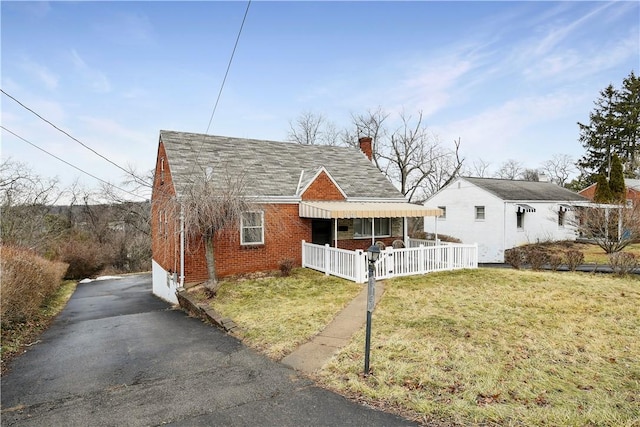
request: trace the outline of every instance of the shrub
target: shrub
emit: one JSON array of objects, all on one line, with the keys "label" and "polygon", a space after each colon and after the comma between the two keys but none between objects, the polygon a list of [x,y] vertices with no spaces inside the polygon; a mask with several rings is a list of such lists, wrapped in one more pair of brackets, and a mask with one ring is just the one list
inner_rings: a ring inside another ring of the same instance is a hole
[{"label": "shrub", "polygon": [[294,266],[294,260],[289,258],[287,258],[279,262],[279,267],[282,277],[289,277]]},{"label": "shrub", "polygon": [[505,250],[505,262],[509,264],[516,269],[520,269],[524,261],[524,253],[523,249],[519,248],[513,248]]},{"label": "shrub", "polygon": [[0,318],[3,326],[25,321],[35,316],[45,300],[49,297],[58,289],[67,268],[65,263],[49,261],[29,251],[15,247],[1,246],[2,255],[0,259],[0,298],[3,302],[0,306]]},{"label": "shrub", "polygon": [[545,250],[536,246],[530,247],[523,251],[526,262],[530,265],[533,270],[541,270],[543,265],[548,262],[548,256]]},{"label": "shrub", "polygon": [[98,273],[110,262],[98,245],[88,241],[80,240],[75,240],[65,244],[60,248],[59,253],[60,259],[69,265],[65,278],[68,279],[81,279],[95,276]]},{"label": "shrub", "polygon": [[626,252],[617,252],[609,255],[610,265],[614,273],[621,275],[625,275],[631,273],[634,269],[638,267],[638,259],[634,254]]},{"label": "shrub", "polygon": [[575,250],[570,250],[565,252],[565,257],[567,265],[570,271],[575,271],[579,265],[584,264],[584,255],[582,252]]},{"label": "shrub", "polygon": [[561,254],[552,254],[550,255],[549,256],[549,262],[550,266],[553,271],[557,271],[559,269],[560,265],[562,265],[564,260]]}]

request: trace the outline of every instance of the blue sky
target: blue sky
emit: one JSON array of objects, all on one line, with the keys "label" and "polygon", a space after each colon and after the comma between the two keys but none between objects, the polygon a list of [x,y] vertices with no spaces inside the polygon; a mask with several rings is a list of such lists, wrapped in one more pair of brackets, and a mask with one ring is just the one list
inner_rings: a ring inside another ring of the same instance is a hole
[{"label": "blue sky", "polygon": [[[583,154],[576,121],[586,122],[599,92],[610,83],[618,88],[631,71],[640,72],[640,2],[279,2],[253,1],[250,7],[235,55],[209,134],[285,141],[291,121],[305,111],[322,114],[341,128],[349,125],[351,114],[381,107],[395,118],[401,110],[414,115],[423,110],[425,123],[446,146],[461,138],[461,151],[468,164],[482,157],[495,171],[506,159],[515,159],[533,169],[556,154],[567,154],[576,159]],[[246,8],[247,2],[1,2],[2,89],[87,145],[121,166],[132,165],[141,173],[154,167],[159,129],[205,133]],[[2,125],[24,138],[107,181],[118,183],[124,179],[122,171],[65,136],[2,94]],[[53,159],[2,130],[2,157],[26,163],[42,177],[58,176],[64,186],[77,178],[88,188],[99,186],[97,181]]]}]

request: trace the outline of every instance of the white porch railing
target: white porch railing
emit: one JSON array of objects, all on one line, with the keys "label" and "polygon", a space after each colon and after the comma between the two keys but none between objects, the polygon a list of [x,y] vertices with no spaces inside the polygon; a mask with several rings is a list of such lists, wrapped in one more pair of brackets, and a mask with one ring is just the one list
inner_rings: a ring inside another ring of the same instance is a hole
[{"label": "white porch railing", "polygon": [[[376,264],[376,278],[382,279],[402,276],[417,275],[431,272],[472,268],[478,268],[477,245],[467,245],[450,243],[439,245],[423,246],[398,249],[388,248],[381,251],[380,257]],[[360,283],[364,283],[367,279],[368,273],[366,254],[362,250],[352,251],[307,243],[302,241],[302,266],[324,272],[328,275],[333,275]]]}]

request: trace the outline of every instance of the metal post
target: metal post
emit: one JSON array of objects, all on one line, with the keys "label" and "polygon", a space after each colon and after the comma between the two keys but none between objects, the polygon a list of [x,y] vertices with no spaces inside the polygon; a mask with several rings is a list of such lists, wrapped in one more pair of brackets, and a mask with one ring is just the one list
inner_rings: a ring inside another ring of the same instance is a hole
[{"label": "metal post", "polygon": [[375,302],[375,266],[374,262],[369,261],[368,293],[367,298],[366,330],[365,350],[364,373],[366,377],[369,373],[369,359],[370,351],[371,331],[372,313]]}]

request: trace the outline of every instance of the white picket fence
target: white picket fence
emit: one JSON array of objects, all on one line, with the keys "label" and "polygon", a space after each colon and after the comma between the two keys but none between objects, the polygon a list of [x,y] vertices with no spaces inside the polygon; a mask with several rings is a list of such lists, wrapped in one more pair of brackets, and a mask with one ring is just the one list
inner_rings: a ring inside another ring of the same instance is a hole
[{"label": "white picket fence", "polygon": [[[444,244],[396,249],[390,247],[382,251],[378,260],[375,265],[376,271],[376,278],[381,279],[403,276],[425,274],[430,272],[474,268],[478,268],[477,245],[468,245],[448,243]],[[352,251],[334,248],[327,245],[316,245],[302,241],[302,266],[320,271],[326,274],[340,277],[360,283],[366,282],[368,274],[367,255],[363,250]]]}]

